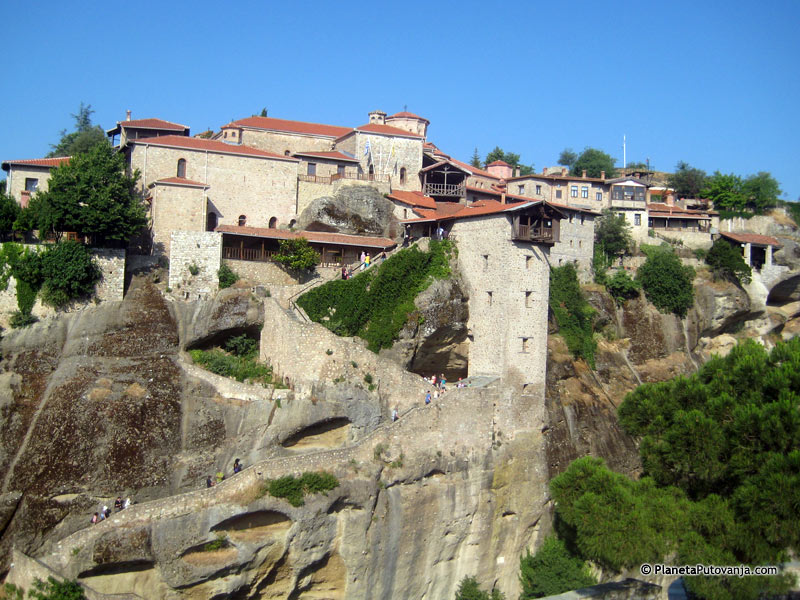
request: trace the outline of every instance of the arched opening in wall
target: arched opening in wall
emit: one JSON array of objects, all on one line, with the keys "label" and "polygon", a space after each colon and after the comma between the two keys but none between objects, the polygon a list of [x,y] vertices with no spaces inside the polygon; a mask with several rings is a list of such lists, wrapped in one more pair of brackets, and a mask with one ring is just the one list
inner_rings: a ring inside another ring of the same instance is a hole
[{"label": "arched opening in wall", "polygon": [[371,164],[370,163],[368,171],[369,178],[371,181],[374,177],[374,166]]},{"label": "arched opening in wall", "polygon": [[284,155],[286,156],[290,156],[290,151],[291,150],[287,149],[284,151]]},{"label": "arched opening in wall", "polygon": [[406,181],[406,169],[407,168],[403,167],[400,170],[400,183],[405,185]]},{"label": "arched opening in wall", "polygon": [[207,215],[206,231],[213,231],[217,227],[218,223],[218,218],[216,212],[209,212]]},{"label": "arched opening in wall", "polygon": [[292,435],[282,442],[282,446],[299,452],[338,447],[346,445],[351,424],[349,419],[345,417],[339,417],[316,423],[307,427]]},{"label": "arched opening in wall", "polygon": [[291,219],[289,223],[289,228],[291,229],[295,227],[296,221],[295,219]]},{"label": "arched opening in wall", "polygon": [[273,216],[273,217],[270,218],[269,223],[269,228],[273,229],[277,227],[277,218]]},{"label": "arched opening in wall", "polygon": [[429,376],[436,373],[437,378],[443,373],[449,383],[455,384],[459,379],[468,377],[469,351],[470,340],[468,336],[466,327],[454,321],[451,325],[441,326],[431,335],[424,342],[418,349],[410,366],[409,370],[423,376]]},{"label": "arched opening in wall", "polygon": [[244,215],[240,215],[238,218],[238,226],[242,227],[246,226],[246,216]]},{"label": "arched opening in wall", "polygon": [[186,160],[182,158],[177,161],[177,177],[182,178],[186,178]]}]

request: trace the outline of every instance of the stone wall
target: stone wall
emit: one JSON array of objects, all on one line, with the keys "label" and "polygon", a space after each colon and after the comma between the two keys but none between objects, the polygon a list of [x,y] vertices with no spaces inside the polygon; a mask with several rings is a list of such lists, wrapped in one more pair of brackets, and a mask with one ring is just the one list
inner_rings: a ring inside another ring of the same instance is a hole
[{"label": "stone wall", "polygon": [[[365,173],[369,173],[369,165],[374,164],[375,175],[388,175],[391,179],[393,189],[410,190],[421,190],[421,184],[418,174],[422,167],[422,154],[423,142],[422,138],[407,138],[367,133],[358,131],[354,134],[355,140],[355,149],[354,154],[361,162],[361,170]],[[400,168],[405,168],[407,174],[405,184],[400,183]],[[369,153],[365,153],[367,141],[370,145]]]},{"label": "stone wall", "polygon": [[495,375],[510,379],[509,384],[519,390],[522,385],[543,390],[546,359],[547,321],[549,298],[549,264],[546,250],[534,244],[511,241],[511,222],[507,215],[492,215],[486,217],[460,220],[453,224],[452,231],[457,241],[459,267],[469,290],[469,327],[471,339],[468,370],[470,375],[482,374]]},{"label": "stone wall", "polygon": [[334,137],[320,136],[305,134],[258,130],[243,128],[242,133],[242,144],[248,146],[272,152],[281,155],[286,155],[287,150],[290,156],[296,152],[309,151],[331,151],[334,144]]},{"label": "stone wall", "polygon": [[[135,144],[131,152],[130,167],[141,171],[140,190],[142,194],[153,181],[176,176],[178,159],[186,159],[186,178],[207,184],[207,211],[217,213],[218,224],[237,225],[240,216],[245,216],[247,225],[257,227],[268,227],[270,219],[275,216],[280,223],[288,223],[295,216],[295,206],[297,191],[297,160],[292,158],[267,158],[210,152],[204,150]],[[234,145],[230,151],[237,151]]]},{"label": "stone wall", "polygon": [[322,197],[333,196],[337,193],[340,188],[344,186],[359,186],[370,187],[377,190],[380,194],[387,194],[391,191],[391,187],[388,182],[364,181],[343,178],[330,183],[320,183],[299,181],[297,192],[297,215],[302,214],[305,209],[315,200]]},{"label": "stone wall", "polygon": [[568,216],[560,220],[560,241],[553,245],[549,253],[551,267],[557,267],[570,262],[576,263],[579,279],[583,284],[592,280],[592,264],[594,240],[594,225],[595,215],[577,211],[564,210]]},{"label": "stone wall", "polygon": [[152,192],[151,224],[153,243],[153,254],[169,256],[170,252],[170,240],[172,231],[206,231],[206,201],[205,190],[200,187],[194,187],[158,184],[154,186]]},{"label": "stone wall", "polygon": [[242,278],[247,280],[254,285],[295,285],[303,282],[273,262],[263,262],[226,259],[222,261]]},{"label": "stone wall", "polygon": [[[171,244],[169,278],[169,286],[176,297],[195,300],[216,292],[218,288],[218,272],[221,265],[222,245],[222,234],[212,232],[174,231],[171,236]],[[197,272],[194,276],[189,269],[197,266]]]},{"label": "stone wall", "polygon": [[6,193],[10,195],[20,204],[22,193],[25,189],[26,178],[38,179],[38,185],[37,190],[42,192],[47,191],[51,172],[49,168],[36,167],[32,167],[28,165],[10,165],[10,170],[7,177],[7,188]]},{"label": "stone wall", "polygon": [[665,231],[661,229],[655,229],[656,238],[652,238],[648,241],[643,239],[644,243],[650,243],[659,244],[661,239],[666,240],[681,240],[684,246],[694,249],[709,249],[713,244],[713,240],[711,234],[707,232],[673,230]]}]

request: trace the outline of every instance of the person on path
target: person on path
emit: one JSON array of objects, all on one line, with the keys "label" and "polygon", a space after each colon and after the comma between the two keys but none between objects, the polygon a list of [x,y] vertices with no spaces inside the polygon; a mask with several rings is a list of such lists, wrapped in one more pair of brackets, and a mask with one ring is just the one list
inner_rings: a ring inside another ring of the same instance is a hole
[{"label": "person on path", "polygon": [[399,419],[397,407],[393,408],[391,417],[393,422],[397,421]]},{"label": "person on path", "polygon": [[367,253],[365,259],[365,263],[367,268],[370,266],[371,262],[371,258],[369,253]]},{"label": "person on path", "polygon": [[206,487],[209,488],[213,487],[214,485],[214,483],[211,476],[209,475],[208,474],[206,481]]},{"label": "person on path", "polygon": [[426,405],[430,404],[431,398],[431,393],[432,392],[428,391],[425,398],[425,405]]},{"label": "person on path", "polygon": [[440,387],[443,392],[446,391],[446,379],[443,373],[440,378]]},{"label": "person on path", "polygon": [[433,395],[433,399],[436,400],[438,400],[439,396],[439,391],[437,390],[435,390]]},{"label": "person on path", "polygon": [[341,274],[341,278],[342,280],[346,280],[348,278],[347,275],[347,268],[346,266],[342,266]]},{"label": "person on path", "polygon": [[91,523],[94,524],[98,523],[99,520],[99,516],[97,512],[95,512],[91,519]]},{"label": "person on path", "polygon": [[436,376],[435,374],[431,376],[431,383],[435,388],[436,386]]},{"label": "person on path", "polygon": [[120,496],[118,496],[114,503],[114,509],[117,511],[121,511],[123,502]]},{"label": "person on path", "polygon": [[366,258],[366,254],[363,250],[360,255],[360,270],[362,270],[363,271],[366,267],[365,262]]},{"label": "person on path", "polygon": [[236,458],[233,466],[233,470],[234,474],[238,473],[242,470],[242,466],[239,458]]}]

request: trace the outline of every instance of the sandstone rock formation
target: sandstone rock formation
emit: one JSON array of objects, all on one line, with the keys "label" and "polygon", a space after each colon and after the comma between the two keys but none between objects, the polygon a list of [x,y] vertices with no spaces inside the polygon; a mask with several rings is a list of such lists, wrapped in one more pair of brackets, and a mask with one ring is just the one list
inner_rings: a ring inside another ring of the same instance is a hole
[{"label": "sandstone rock formation", "polygon": [[335,195],[318,198],[310,203],[298,218],[297,227],[302,230],[332,232],[388,237],[394,238],[397,234],[397,221],[393,215],[393,204],[373,188],[365,186],[342,186]]}]

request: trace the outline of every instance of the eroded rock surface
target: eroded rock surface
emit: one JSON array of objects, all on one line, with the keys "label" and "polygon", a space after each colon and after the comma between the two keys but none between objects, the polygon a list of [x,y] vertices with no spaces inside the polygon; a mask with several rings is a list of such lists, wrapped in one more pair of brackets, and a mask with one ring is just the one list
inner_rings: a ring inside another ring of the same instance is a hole
[{"label": "eroded rock surface", "polygon": [[346,234],[381,236],[394,238],[397,234],[397,221],[393,215],[393,204],[373,188],[366,186],[342,186],[335,195],[318,198],[310,203],[298,218],[297,227],[302,230],[312,231],[335,232]]}]

